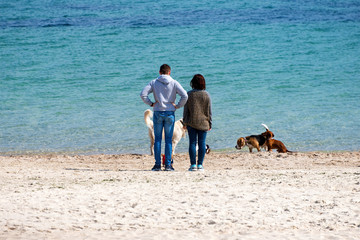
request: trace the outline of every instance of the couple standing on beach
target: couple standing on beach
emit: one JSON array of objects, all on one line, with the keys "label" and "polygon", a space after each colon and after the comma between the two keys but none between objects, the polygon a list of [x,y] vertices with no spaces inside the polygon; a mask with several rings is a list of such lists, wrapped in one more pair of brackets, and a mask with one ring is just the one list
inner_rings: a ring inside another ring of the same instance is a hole
[{"label": "couple standing on beach", "polygon": [[[204,170],[203,163],[206,151],[206,139],[207,131],[211,130],[212,123],[211,100],[206,88],[205,78],[200,74],[194,75],[190,83],[192,90],[187,93],[180,84],[170,76],[171,70],[170,65],[164,64],[160,67],[160,76],[150,82],[142,91],[140,96],[145,103],[154,108],[154,113],[153,117],[155,141],[154,148],[155,164],[152,171],[161,171],[161,147],[162,135],[163,129],[165,134],[165,171],[175,171],[171,164],[172,158],[172,138],[174,129],[175,117],[175,110],[184,106],[183,118],[184,128],[187,128],[189,136],[189,153],[191,166],[188,171]],[[150,93],[153,93],[155,102],[152,102],[148,97]],[[178,104],[175,104],[176,94],[181,95]],[[198,160],[196,163],[196,145],[198,145]]]}]

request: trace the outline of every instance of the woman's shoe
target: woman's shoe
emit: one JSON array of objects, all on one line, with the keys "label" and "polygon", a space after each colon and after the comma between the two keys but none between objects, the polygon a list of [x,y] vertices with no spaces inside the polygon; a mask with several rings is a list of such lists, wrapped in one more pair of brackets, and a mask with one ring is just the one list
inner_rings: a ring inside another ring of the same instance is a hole
[{"label": "woman's shoe", "polygon": [[196,165],[191,165],[189,169],[189,171],[197,171],[197,169]]}]

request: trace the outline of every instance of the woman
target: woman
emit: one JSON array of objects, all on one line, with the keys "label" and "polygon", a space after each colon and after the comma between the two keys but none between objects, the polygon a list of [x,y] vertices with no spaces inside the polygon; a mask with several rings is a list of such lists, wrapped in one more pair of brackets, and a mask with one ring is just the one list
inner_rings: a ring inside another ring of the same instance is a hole
[{"label": "woman", "polygon": [[[184,107],[183,117],[183,121],[188,130],[189,138],[189,153],[191,165],[188,171],[197,171],[195,170],[204,171],[203,163],[206,151],[206,139],[207,131],[211,130],[212,126],[212,122],[211,101],[209,93],[205,90],[206,88],[205,78],[200,74],[195,74],[190,83],[192,90],[188,92],[188,99]],[[196,144],[199,147],[198,152],[198,160],[196,163]]]}]

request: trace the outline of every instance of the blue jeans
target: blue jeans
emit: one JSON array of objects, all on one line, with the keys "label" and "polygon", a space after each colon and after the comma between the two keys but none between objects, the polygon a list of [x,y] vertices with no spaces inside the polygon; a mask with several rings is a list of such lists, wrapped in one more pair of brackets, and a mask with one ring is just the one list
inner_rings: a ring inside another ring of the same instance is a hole
[{"label": "blue jeans", "polygon": [[189,153],[191,165],[196,165],[196,148],[197,142],[199,147],[198,152],[198,160],[197,165],[203,165],[203,163],[206,151],[206,139],[207,131],[198,130],[193,128],[189,126],[187,126],[188,133],[189,137]]},{"label": "blue jeans", "polygon": [[172,140],[174,128],[175,118],[175,112],[173,111],[155,111],[153,116],[154,130],[155,139],[154,146],[155,164],[157,165],[161,165],[161,150],[162,134],[164,130],[165,140],[165,165],[171,165],[172,153]]}]

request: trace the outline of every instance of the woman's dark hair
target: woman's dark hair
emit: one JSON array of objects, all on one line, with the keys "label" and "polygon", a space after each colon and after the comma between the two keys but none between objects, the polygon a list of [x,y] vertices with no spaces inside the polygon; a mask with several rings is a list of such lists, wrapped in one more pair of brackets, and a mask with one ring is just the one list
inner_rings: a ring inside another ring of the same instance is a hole
[{"label": "woman's dark hair", "polygon": [[204,90],[206,89],[206,85],[205,78],[200,74],[195,74],[190,83],[190,85],[193,89],[200,90]]}]

